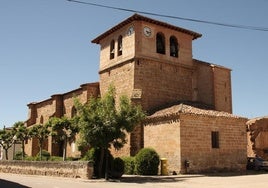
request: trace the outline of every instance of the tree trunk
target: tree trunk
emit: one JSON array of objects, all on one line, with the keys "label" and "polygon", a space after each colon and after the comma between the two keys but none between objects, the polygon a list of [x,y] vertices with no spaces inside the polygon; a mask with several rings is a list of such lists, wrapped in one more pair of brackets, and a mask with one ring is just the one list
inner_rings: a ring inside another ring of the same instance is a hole
[{"label": "tree trunk", "polygon": [[4,149],[5,151],[5,157],[7,161],[8,159],[8,149]]},{"label": "tree trunk", "polygon": [[100,161],[98,167],[98,177],[101,178],[102,176],[102,169],[104,160],[104,156],[105,150],[104,148],[99,149],[101,150],[100,153],[101,151],[100,157]]},{"label": "tree trunk", "polygon": [[106,147],[105,152],[105,180],[108,180],[108,150]]},{"label": "tree trunk", "polygon": [[25,155],[24,150],[25,152],[24,140],[22,140],[22,160],[24,160]]},{"label": "tree trunk", "polygon": [[40,148],[39,147],[40,151],[39,153],[40,153],[39,157],[40,155],[40,161],[42,161],[42,144],[43,146],[42,141],[38,141],[41,142],[39,144],[41,145],[39,146]]},{"label": "tree trunk", "polygon": [[64,143],[63,154],[63,161],[67,160],[66,159],[66,153],[67,145],[67,141],[68,140],[64,139]]}]

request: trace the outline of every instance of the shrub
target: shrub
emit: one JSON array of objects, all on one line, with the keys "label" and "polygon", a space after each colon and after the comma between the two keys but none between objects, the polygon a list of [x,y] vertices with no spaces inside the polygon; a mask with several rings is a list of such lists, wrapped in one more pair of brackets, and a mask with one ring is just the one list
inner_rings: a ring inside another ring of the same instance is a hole
[{"label": "shrub", "polygon": [[62,157],[58,156],[52,156],[48,159],[51,161],[62,161],[64,159]]},{"label": "shrub", "polygon": [[78,157],[68,157],[67,156],[66,161],[79,161],[81,159]]},{"label": "shrub", "polygon": [[[15,153],[14,160],[22,160],[22,151],[18,151]],[[26,159],[27,156],[24,152],[24,156]]]},{"label": "shrub", "polygon": [[159,156],[155,150],[151,148],[142,148],[135,157],[135,172],[140,175],[157,175],[158,171],[158,168],[160,160]]},{"label": "shrub", "polygon": [[32,156],[28,156],[24,159],[27,161],[36,161],[38,159],[36,157]]},{"label": "shrub", "polygon": [[122,157],[122,159],[124,162],[124,173],[130,175],[134,174],[135,164],[135,157],[127,156],[126,157]]},{"label": "shrub", "polygon": [[[49,160],[50,157],[50,153],[48,151],[44,150],[42,150],[42,160],[47,160],[45,161]],[[36,156],[37,160],[40,160],[40,151]]]}]

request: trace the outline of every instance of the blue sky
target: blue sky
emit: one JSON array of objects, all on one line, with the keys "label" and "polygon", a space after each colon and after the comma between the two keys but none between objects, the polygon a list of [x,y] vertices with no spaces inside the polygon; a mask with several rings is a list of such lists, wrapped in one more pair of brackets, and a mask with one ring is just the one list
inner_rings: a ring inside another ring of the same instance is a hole
[{"label": "blue sky", "polygon": [[[133,15],[133,13],[74,3],[66,0],[0,0],[0,122],[0,128],[4,126],[11,126],[17,121],[23,121],[27,119],[28,113],[27,103],[45,100],[53,94],[64,93],[77,88],[84,83],[98,81],[99,46],[90,42],[94,38],[121,21]],[[232,69],[233,113],[244,117],[250,118],[268,115],[268,88],[267,84],[268,78],[268,31],[258,31],[212,25],[162,17],[144,15],[146,16],[201,33],[203,37],[193,41],[193,58],[228,67]],[[230,24],[245,25],[268,28],[267,20],[268,16],[268,0],[172,0],[93,0],[81,0],[87,2],[123,8],[175,16]]]}]

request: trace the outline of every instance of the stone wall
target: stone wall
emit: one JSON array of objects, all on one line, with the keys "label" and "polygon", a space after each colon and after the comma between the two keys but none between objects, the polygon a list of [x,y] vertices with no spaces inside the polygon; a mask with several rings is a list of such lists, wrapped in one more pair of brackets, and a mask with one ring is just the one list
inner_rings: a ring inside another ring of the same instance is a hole
[{"label": "stone wall", "polygon": [[143,59],[136,60],[134,77],[134,85],[135,89],[141,89],[142,93],[142,103],[143,109],[151,111],[168,104],[176,102],[181,100],[190,101],[192,100],[192,69],[187,68],[181,65],[169,62],[162,62],[155,60]]},{"label": "stone wall", "polygon": [[199,101],[212,106],[214,107],[214,99],[213,80],[213,75],[210,64],[202,62],[201,62],[198,60],[194,60],[196,66],[196,70],[195,74],[194,74],[196,78],[194,78],[193,82],[197,82],[196,83],[193,89],[195,90],[193,91],[194,95],[193,98],[195,99],[196,97],[196,101]]},{"label": "stone wall", "polygon": [[[247,137],[245,124],[247,120],[246,118],[241,118],[225,112],[220,112],[212,110],[205,110],[196,108],[186,105],[176,105],[171,107],[158,111],[152,115],[146,120],[144,128],[144,147],[152,147],[159,153],[160,157],[166,158],[168,162],[168,170],[171,172],[183,173],[188,172],[193,173],[222,171],[243,171],[246,169],[247,149]],[[218,132],[219,137],[218,138],[219,147],[214,148],[212,145],[212,132]],[[186,169],[185,164],[186,160],[190,162],[190,167]]]},{"label": "stone wall", "polygon": [[[180,133],[181,143],[181,157],[182,167],[185,160],[190,161],[190,166],[187,170],[190,172],[223,171],[241,171],[245,170],[246,166],[246,162],[247,152],[246,148],[247,144],[245,124],[247,120],[243,118],[228,117],[200,115],[186,114],[182,114],[180,117],[181,135]],[[218,132],[219,136],[219,148],[212,148],[212,132]],[[183,172],[187,169],[182,169]]]},{"label": "stone wall", "polygon": [[181,168],[181,151],[180,147],[181,147],[180,141],[181,143],[180,136],[180,125],[179,121],[173,120],[175,121],[168,121],[159,123],[153,123],[145,126],[144,129],[144,147],[151,147],[155,149],[156,151],[160,156],[160,158],[166,158],[167,160],[168,166],[168,170],[171,174],[173,170],[179,172]]},{"label": "stone wall", "polygon": [[227,68],[198,60],[194,60],[195,65],[196,67],[196,71],[193,78],[194,86],[193,90],[194,94],[193,98],[197,100],[206,104],[214,106],[214,110],[229,112],[227,113],[232,113],[232,105],[231,82],[231,70]]},{"label": "stone wall", "polygon": [[215,109],[219,111],[223,111],[227,112],[232,113],[232,102],[231,83],[231,70],[223,67],[217,66],[212,65],[213,74],[214,84],[213,86],[214,88]]},{"label": "stone wall", "polygon": [[133,69],[134,63],[135,62],[129,61],[117,66],[112,68],[109,68],[100,72],[100,88],[101,96],[103,96],[108,90],[109,86],[113,85],[116,89],[116,102],[118,102],[120,96],[125,95],[129,97],[131,97],[133,89],[133,81],[134,73]]},{"label": "stone wall", "polygon": [[93,170],[93,164],[89,162],[84,161],[64,162],[33,161],[0,161],[0,172],[7,173],[25,174],[30,175],[54,176],[59,177],[80,178],[86,179],[90,179],[92,178]]}]

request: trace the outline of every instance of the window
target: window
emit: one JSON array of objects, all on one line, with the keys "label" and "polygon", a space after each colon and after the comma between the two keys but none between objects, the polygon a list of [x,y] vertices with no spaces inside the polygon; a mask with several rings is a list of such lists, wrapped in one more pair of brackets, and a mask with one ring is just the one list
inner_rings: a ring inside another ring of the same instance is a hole
[{"label": "window", "polygon": [[117,47],[118,51],[117,53],[119,57],[120,56],[122,55],[122,49],[123,51],[122,46],[123,48],[122,43],[122,38],[121,34],[118,38],[118,49]]},{"label": "window", "polygon": [[77,115],[77,109],[73,106],[71,110],[71,117],[73,117]]},{"label": "window", "polygon": [[170,38],[170,56],[174,57],[178,57],[178,42],[176,37],[172,36]]},{"label": "window", "polygon": [[114,49],[115,51],[114,47],[115,49],[115,43],[113,39],[110,44],[110,59],[114,59],[115,53]]},{"label": "window", "polygon": [[219,132],[217,131],[212,131],[211,134],[211,138],[212,148],[219,148]]},{"label": "window", "polygon": [[165,54],[165,38],[163,34],[161,33],[157,33],[156,38],[156,46],[157,50],[156,48],[157,53],[164,54]]},{"label": "window", "polygon": [[40,124],[43,124],[44,123],[44,119],[42,115],[40,118]]}]

